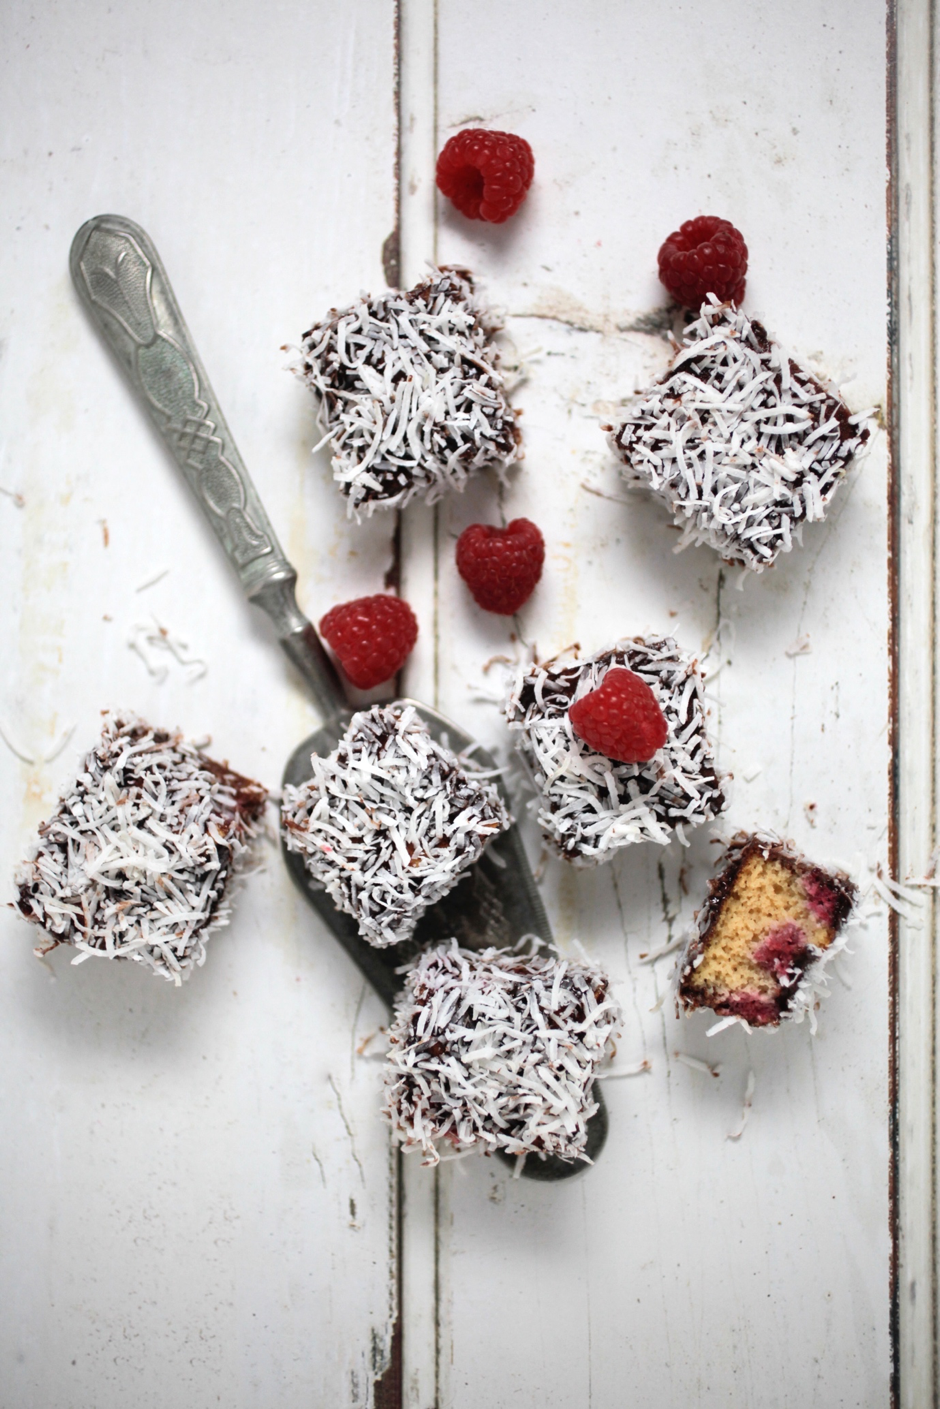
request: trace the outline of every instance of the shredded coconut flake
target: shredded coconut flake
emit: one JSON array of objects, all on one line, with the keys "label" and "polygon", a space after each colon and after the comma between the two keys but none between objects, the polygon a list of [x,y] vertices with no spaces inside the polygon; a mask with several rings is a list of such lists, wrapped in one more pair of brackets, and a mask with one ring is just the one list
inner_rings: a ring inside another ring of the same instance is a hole
[{"label": "shredded coconut flake", "polygon": [[178,984],[205,960],[205,939],[230,919],[226,896],[232,876],[242,868],[258,830],[266,799],[266,789],[199,753],[179,735],[155,729],[133,716],[107,715],[99,744],[86,756],[76,780],[62,798],[54,815],[41,826],[31,857],[16,870],[17,907],[25,918],[45,929],[49,939],[35,950],[39,956],[60,944],[71,944],[78,950],[74,964],[93,956],[136,960]]},{"label": "shredded coconut flake", "polygon": [[492,466],[500,472],[519,456],[515,418],[508,404],[493,336],[501,326],[474,295],[470,271],[447,267],[436,271],[408,293],[391,292],[374,299],[366,297],[309,330],[302,339],[302,358],[294,370],[320,398],[319,424],[332,448],[334,477],[346,499],[351,516],[381,508],[401,508],[417,494],[434,503],[448,488],[462,489],[470,476]]},{"label": "shredded coconut flake", "polygon": [[630,1065],[598,1073],[595,1080],[613,1080],[621,1078],[629,1078],[652,1072],[652,1065],[648,1057]]},{"label": "shredded coconut flake", "polygon": [[861,416],[853,416],[836,393],[790,359],[759,323],[710,294],[667,373],[640,401],[610,438],[624,463],[623,476],[629,485],[647,488],[663,500],[684,532],[676,552],[691,544],[707,543],[729,561],[760,572],[801,539],[803,523],[824,519],[826,508],[847,468],[870,436]]},{"label": "shredded coconut flake", "polygon": [[738,1141],[743,1134],[748,1122],[753,1103],[753,1097],[756,1085],[755,1072],[749,1068],[742,1105],[741,1117],[737,1129],[727,1134],[726,1139],[730,1141]]},{"label": "shredded coconut flake", "polygon": [[477,1148],[520,1156],[539,1154],[586,1160],[587,1122],[598,1108],[591,1091],[598,1066],[610,1057],[623,1014],[609,992],[609,979],[595,967],[546,955],[524,956],[508,950],[467,951],[454,941],[423,953],[408,973],[390,1033],[385,1111],[404,1150],[421,1149],[426,1166],[439,1163],[441,1143],[456,1157]]},{"label": "shredded coconut flake", "polygon": [[312,877],[323,885],[339,909],[356,917],[363,939],[380,948],[409,938],[425,910],[448,893],[480,855],[486,842],[512,824],[496,786],[463,766],[452,752],[435,741],[413,707],[376,707],[355,715],[336,750],[326,758],[312,755],[313,777],[300,787],[285,786],[281,825],[288,849],[301,853]]},{"label": "shredded coconut flake", "polygon": [[[694,659],[681,653],[673,639],[633,638],[581,662],[573,656],[524,667],[513,682],[506,711],[510,729],[519,733],[518,747],[537,789],[538,819],[548,839],[565,859],[583,867],[611,859],[617,849],[638,842],[668,843],[675,834],[685,843],[685,831],[717,816],[726,806],[723,780],[718,775],[706,731],[702,679]],[[647,763],[633,764],[614,761],[598,753],[574,734],[567,714],[571,704],[600,685],[609,668],[626,667],[648,683],[663,712],[668,729],[665,745]]]},{"label": "shredded coconut flake", "polygon": [[721,1064],[712,1065],[694,1055],[675,1050],[674,1055],[678,1062],[693,1070],[701,1072],[717,1079],[721,1073]]},{"label": "shredded coconut flake", "polygon": [[187,678],[191,684],[206,674],[207,664],[201,658],[190,656],[188,644],[154,619],[152,625],[136,623],[128,639],[128,647],[136,653],[143,662],[149,674],[159,683],[165,681],[169,672],[166,662],[167,655],[187,671]]},{"label": "shredded coconut flake", "polygon": [[683,933],[651,951],[639,954],[639,962],[650,965],[686,946],[687,940],[687,935]]}]

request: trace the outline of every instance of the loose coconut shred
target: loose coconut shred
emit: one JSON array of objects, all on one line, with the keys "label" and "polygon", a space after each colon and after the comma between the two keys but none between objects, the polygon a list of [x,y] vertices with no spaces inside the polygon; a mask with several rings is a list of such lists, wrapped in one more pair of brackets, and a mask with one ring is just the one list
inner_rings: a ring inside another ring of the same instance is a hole
[{"label": "loose coconut shred", "polygon": [[710,295],[665,377],[646,394],[611,436],[611,444],[624,462],[623,476],[629,485],[647,488],[664,501],[683,532],[676,552],[692,544],[707,543],[727,560],[760,572],[801,539],[803,523],[824,519],[826,508],[852,460],[870,437],[862,415],[852,415],[837,394],[788,357],[760,323]]},{"label": "loose coconut shred", "polygon": [[440,1161],[439,1142],[458,1156],[479,1147],[488,1154],[500,1149],[513,1156],[539,1154],[586,1160],[587,1122],[598,1108],[591,1091],[598,1066],[611,1055],[623,1013],[610,995],[607,976],[587,964],[491,948],[479,953],[461,949],[455,940],[422,954],[409,972],[390,1032],[385,1111],[404,1150],[421,1149],[425,1166]]},{"label": "loose coconut shred", "polygon": [[132,716],[107,715],[99,744],[88,754],[77,777],[51,818],[40,826],[32,856],[17,869],[18,909],[26,919],[44,928],[49,936],[35,951],[40,957],[62,943],[76,947],[75,964],[94,956],[138,961],[177,985],[205,960],[205,939],[230,919],[226,896],[233,875],[243,866],[259,827],[267,796],[265,788],[204,756],[179,735],[156,729]]},{"label": "loose coconut shred", "polygon": [[362,299],[304,333],[297,374],[320,398],[319,423],[333,449],[333,472],[353,516],[379,508],[401,508],[418,494],[432,504],[449,488],[462,489],[470,476],[491,466],[500,471],[518,457],[518,438],[514,415],[507,403],[493,336],[502,326],[474,295],[472,278],[466,269],[439,269],[410,291]]},{"label": "loose coconut shred", "polygon": [[[716,817],[727,806],[723,780],[718,776],[707,732],[701,677],[695,660],[681,652],[672,638],[634,638],[623,641],[583,662],[566,656],[524,668],[514,681],[506,709],[510,729],[519,733],[518,748],[527,765],[537,792],[538,820],[546,836],[563,858],[579,866],[590,866],[611,859],[617,849],[638,842],[668,843],[674,835],[685,845],[687,830]],[[567,713],[573,702],[600,686],[609,669],[622,666],[636,673],[652,690],[666,719],[667,742],[648,762],[633,764],[614,761],[592,749],[573,732]]]},{"label": "loose coconut shred", "polygon": [[313,778],[299,787],[285,786],[281,825],[288,849],[302,853],[308,872],[325,887],[339,909],[356,917],[362,937],[379,948],[410,938],[424,910],[447,894],[480,855],[486,842],[508,828],[512,821],[495,785],[462,767],[456,755],[434,740],[413,707],[376,707],[355,715],[336,750],[325,759],[312,754]]}]

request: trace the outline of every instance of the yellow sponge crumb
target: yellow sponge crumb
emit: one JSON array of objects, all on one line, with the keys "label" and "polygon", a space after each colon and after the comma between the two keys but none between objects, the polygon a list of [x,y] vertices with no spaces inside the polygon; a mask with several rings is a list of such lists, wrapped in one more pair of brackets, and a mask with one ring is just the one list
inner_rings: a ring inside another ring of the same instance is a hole
[{"label": "yellow sponge crumb", "polygon": [[804,890],[793,870],[775,858],[753,853],[743,864],[708,936],[701,962],[684,980],[684,988],[703,991],[748,989],[773,997],[781,987],[774,973],[752,962],[753,951],[769,931],[785,921],[793,921],[801,927],[808,943],[824,950],[833,941],[834,931],[818,921],[808,906]]}]

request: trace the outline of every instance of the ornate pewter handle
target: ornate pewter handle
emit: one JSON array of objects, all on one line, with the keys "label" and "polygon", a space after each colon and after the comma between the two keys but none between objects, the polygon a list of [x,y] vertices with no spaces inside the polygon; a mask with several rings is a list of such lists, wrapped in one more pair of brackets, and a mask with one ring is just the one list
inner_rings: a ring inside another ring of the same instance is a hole
[{"label": "ornate pewter handle", "polygon": [[69,269],[80,297],[117,358],[187,480],[240,579],[248,597],[270,616],[285,650],[306,679],[326,720],[348,708],[337,676],[311,624],[299,610],[295,596],[296,572],[284,555],[225,421],[155,248],[145,231],[127,217],[101,214],[81,226],[72,243]]}]

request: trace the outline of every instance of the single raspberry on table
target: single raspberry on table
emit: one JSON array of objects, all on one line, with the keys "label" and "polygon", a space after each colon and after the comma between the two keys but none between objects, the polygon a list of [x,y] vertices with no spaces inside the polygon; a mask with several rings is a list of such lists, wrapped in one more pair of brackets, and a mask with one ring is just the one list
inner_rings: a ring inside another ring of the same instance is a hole
[{"label": "single raspberry on table", "polygon": [[466,217],[500,224],[515,213],[523,202],[533,179],[534,160],[531,148],[526,140],[509,133],[479,129],[467,129],[448,139],[437,160],[436,179],[438,187]]},{"label": "single raspberry on table", "polygon": [[671,295],[683,306],[698,310],[709,293],[713,293],[723,302],[732,301],[739,305],[744,297],[748,252],[742,235],[729,221],[713,216],[702,216],[686,222],[666,239],[658,253],[659,278]]},{"label": "single raspberry on table", "polygon": [[541,577],[545,551],[544,539],[538,527],[527,519],[518,517],[504,529],[482,524],[471,525],[462,532],[456,545],[456,561],[459,574],[467,584],[477,604],[487,611],[503,615],[512,615],[527,601]]},{"label": "single raspberry on table", "polygon": [[376,594],[336,606],[322,618],[319,628],[321,635],[335,653],[344,672],[352,684],[362,690],[371,689],[394,676],[401,668],[414,646],[418,635],[418,624],[414,613],[408,604],[399,598],[385,594]]},{"label": "single raspberry on table", "polygon": [[663,713],[651,688],[641,677],[626,668],[614,667],[609,670],[598,688],[584,696],[569,708],[568,715],[574,733],[596,751],[615,761],[637,763],[648,762],[667,740],[667,726]]}]

